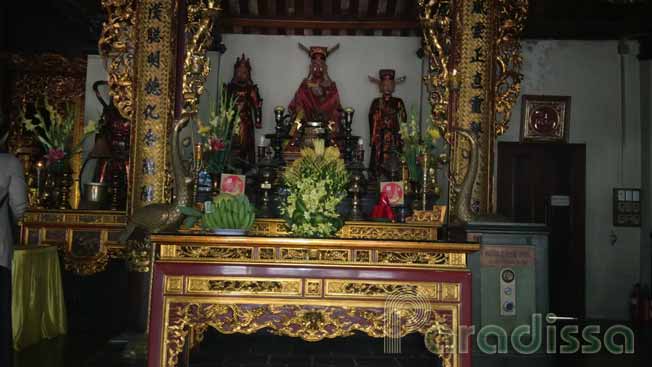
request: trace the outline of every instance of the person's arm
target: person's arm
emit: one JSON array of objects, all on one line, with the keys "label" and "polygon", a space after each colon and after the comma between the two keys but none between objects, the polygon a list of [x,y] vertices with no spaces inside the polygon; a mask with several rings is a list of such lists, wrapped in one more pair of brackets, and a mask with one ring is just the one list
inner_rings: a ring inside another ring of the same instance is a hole
[{"label": "person's arm", "polygon": [[22,166],[18,159],[11,159],[9,165],[8,169],[10,173],[11,171],[8,191],[9,193],[9,205],[15,220],[21,219],[27,208],[27,189]]}]

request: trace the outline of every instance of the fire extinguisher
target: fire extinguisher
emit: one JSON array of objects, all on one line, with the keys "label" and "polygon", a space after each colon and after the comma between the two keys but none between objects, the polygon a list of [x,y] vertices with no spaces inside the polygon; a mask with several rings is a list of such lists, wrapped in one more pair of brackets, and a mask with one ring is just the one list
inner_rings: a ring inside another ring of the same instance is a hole
[{"label": "fire extinguisher", "polygon": [[630,318],[633,323],[637,324],[640,320],[641,313],[640,312],[640,304],[641,288],[639,283],[636,283],[630,293],[630,300],[629,304],[630,312]]},{"label": "fire extinguisher", "polygon": [[648,298],[648,318],[648,322],[652,321],[652,294],[650,294]]},{"label": "fire extinguisher", "polygon": [[642,288],[640,300],[640,305],[639,309],[642,323],[647,323],[650,319],[650,289],[646,283]]}]

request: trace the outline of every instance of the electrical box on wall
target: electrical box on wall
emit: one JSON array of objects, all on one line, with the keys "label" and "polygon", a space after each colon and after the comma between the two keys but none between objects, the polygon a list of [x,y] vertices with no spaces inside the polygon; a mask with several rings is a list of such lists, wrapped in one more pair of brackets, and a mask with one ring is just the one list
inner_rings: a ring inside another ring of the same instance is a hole
[{"label": "electrical box on wall", "polygon": [[641,227],[641,204],[640,189],[630,188],[613,188],[613,226],[636,227]]},{"label": "electrical box on wall", "polygon": [[509,268],[505,268],[500,270],[500,316],[516,316],[516,276],[513,270]]}]

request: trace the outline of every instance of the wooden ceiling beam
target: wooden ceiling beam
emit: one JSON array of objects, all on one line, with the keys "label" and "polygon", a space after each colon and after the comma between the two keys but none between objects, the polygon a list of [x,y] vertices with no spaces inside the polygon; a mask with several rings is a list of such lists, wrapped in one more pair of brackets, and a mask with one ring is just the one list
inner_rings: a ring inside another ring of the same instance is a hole
[{"label": "wooden ceiling beam", "polygon": [[266,28],[305,29],[317,29],[321,30],[328,29],[333,30],[338,29],[377,30],[392,29],[405,30],[418,29],[418,21],[380,18],[368,19],[344,20],[300,19],[295,18],[291,19],[281,19],[242,17],[225,17],[220,19],[219,24],[226,27],[243,27]]}]

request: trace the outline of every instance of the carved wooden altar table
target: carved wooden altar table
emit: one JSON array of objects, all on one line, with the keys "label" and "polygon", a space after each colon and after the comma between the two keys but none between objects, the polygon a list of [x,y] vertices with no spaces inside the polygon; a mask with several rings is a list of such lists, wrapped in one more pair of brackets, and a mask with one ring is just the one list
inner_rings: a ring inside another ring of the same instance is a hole
[{"label": "carved wooden altar table", "polygon": [[[372,337],[388,337],[418,332],[426,335],[424,344],[442,359],[444,367],[471,367],[470,354],[459,354],[456,347],[459,327],[471,324],[471,275],[467,268],[467,254],[479,249],[478,244],[409,241],[342,239],[306,239],[282,237],[233,237],[186,234],[159,234],[151,237],[156,254],[152,280],[148,367],[175,367],[185,343],[192,345],[201,342],[206,328],[212,327],[223,333],[252,333],[266,328],[277,334],[315,341],[363,332]],[[388,302],[399,323],[399,329],[388,329],[386,321]],[[417,313],[426,319],[415,321]],[[424,313],[424,302],[429,310]]]}]

